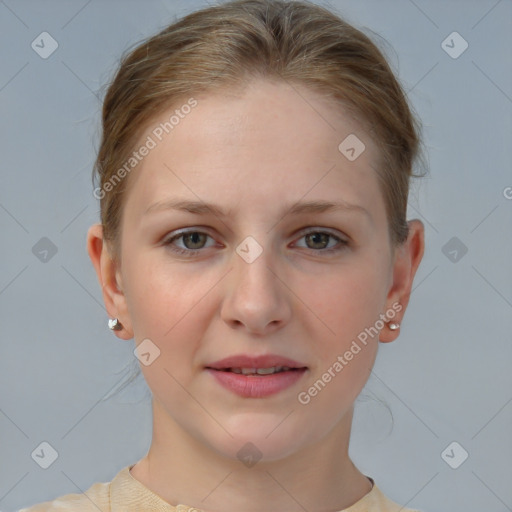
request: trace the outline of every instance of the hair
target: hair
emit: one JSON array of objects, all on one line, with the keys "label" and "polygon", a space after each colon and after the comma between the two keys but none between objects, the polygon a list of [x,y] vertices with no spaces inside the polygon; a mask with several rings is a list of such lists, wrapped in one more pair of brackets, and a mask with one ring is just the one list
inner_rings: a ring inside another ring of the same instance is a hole
[{"label": "hair", "polygon": [[252,80],[260,78],[304,86],[355,113],[378,148],[380,157],[375,169],[384,198],[392,245],[402,244],[407,238],[408,228],[406,219],[410,177],[419,152],[420,126],[409,105],[404,92],[383,54],[365,34],[325,8],[307,1],[255,0],[234,0],[200,10],[187,15],[136,46],[122,57],[119,68],[107,90],[103,103],[101,141],[93,171],[93,187],[96,174],[100,180],[100,210],[105,240],[112,250],[113,258],[120,258],[120,228],[128,178],[118,178],[142,132],[153,118],[164,110],[185,101],[191,95],[246,87]]}]

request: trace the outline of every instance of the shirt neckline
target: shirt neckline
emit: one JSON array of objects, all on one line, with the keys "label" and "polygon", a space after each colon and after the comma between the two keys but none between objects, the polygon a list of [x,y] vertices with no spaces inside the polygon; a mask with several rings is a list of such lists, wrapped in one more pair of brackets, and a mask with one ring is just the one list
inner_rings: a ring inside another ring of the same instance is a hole
[{"label": "shirt neckline", "polygon": [[[114,478],[111,483],[110,491],[111,505],[111,512],[134,512],[138,511],[141,505],[150,506],[153,512],[186,512],[190,510],[199,511],[184,504],[173,505],[169,503],[134,477],[130,471],[135,465],[135,463],[123,468]],[[347,508],[343,509],[337,512],[360,512],[361,508],[380,497],[380,492],[374,481],[371,477],[365,475],[372,484],[370,491],[353,504]]]}]

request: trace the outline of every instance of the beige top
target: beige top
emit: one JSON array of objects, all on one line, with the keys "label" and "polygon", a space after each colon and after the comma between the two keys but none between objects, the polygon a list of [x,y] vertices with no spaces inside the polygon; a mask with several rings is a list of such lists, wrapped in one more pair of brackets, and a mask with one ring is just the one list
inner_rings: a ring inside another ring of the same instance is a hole
[{"label": "beige top", "polygon": [[[131,475],[130,470],[135,464],[122,469],[111,482],[93,484],[84,494],[67,494],[56,499],[21,509],[17,512],[139,512],[143,511],[160,512],[200,512],[202,511],[182,504],[174,506],[168,503],[141,483]],[[370,492],[354,504],[340,512],[419,512],[401,507],[386,497],[374,484]]]}]

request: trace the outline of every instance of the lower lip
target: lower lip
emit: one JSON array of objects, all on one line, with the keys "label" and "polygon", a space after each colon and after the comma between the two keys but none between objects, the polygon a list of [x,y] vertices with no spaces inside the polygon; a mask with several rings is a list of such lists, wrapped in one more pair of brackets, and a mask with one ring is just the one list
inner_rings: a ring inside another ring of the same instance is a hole
[{"label": "lower lip", "polygon": [[292,386],[300,380],[306,371],[306,369],[287,371],[269,375],[247,375],[239,374],[227,371],[216,370],[207,368],[207,371],[224,387],[238,395],[247,398],[260,398],[272,395],[277,393]]}]

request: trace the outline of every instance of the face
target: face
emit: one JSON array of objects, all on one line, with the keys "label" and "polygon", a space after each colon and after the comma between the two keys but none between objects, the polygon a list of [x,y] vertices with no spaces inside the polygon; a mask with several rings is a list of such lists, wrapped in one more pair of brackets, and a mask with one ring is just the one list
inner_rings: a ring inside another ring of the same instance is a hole
[{"label": "face", "polygon": [[[129,177],[121,229],[121,265],[117,275],[126,305],[125,323],[131,327],[137,346],[144,342],[152,362],[140,367],[160,409],[159,422],[173,422],[208,448],[232,458],[244,443],[252,441],[269,461],[284,457],[319,442],[346,425],[354,402],[367,380],[376,355],[383,315],[391,308],[390,292],[393,276],[394,252],[390,242],[384,201],[374,168],[378,160],[377,149],[354,117],[306,89],[261,80],[240,93],[196,95],[197,105],[159,140],[153,130],[168,119],[179,105],[155,119],[141,138],[141,144],[150,136],[156,143]],[[290,366],[295,368],[276,375],[245,376],[218,368],[251,367]],[[352,133],[366,145],[364,151],[353,161],[337,148]],[[233,356],[268,359],[223,362]]]}]

